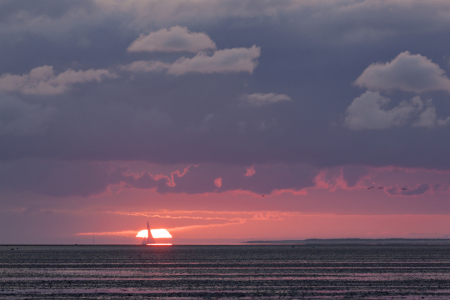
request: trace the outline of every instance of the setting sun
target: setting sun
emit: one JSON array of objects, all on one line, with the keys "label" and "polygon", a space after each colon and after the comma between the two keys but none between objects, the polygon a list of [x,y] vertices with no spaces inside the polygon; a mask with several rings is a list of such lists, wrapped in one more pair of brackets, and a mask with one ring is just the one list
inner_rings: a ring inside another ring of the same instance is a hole
[{"label": "setting sun", "polygon": [[165,229],[151,229],[151,234],[153,237],[154,238],[172,238],[172,235]]},{"label": "setting sun", "polygon": [[148,230],[147,229],[139,231],[137,235],[135,236],[137,237],[144,238],[148,238]]},{"label": "setting sun", "polygon": [[[172,238],[172,235],[165,229],[151,229],[151,234],[153,238]],[[147,229],[139,231],[136,237],[144,238],[148,238],[148,230]]]}]

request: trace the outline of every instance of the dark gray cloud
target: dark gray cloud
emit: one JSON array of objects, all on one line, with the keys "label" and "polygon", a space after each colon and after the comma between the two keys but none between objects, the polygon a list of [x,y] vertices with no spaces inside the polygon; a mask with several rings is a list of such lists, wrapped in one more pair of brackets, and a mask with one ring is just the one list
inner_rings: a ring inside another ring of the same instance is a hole
[{"label": "dark gray cloud", "polygon": [[38,160],[24,159],[0,163],[0,189],[21,192],[26,191],[56,197],[79,196],[87,197],[105,192],[110,186],[117,185],[127,188],[154,189],[159,193],[181,193],[192,194],[241,190],[259,194],[270,194],[277,190],[289,190],[296,191],[315,186],[314,179],[318,172],[316,168],[306,165],[285,166],[281,165],[271,166],[255,166],[253,176],[245,176],[247,170],[243,167],[235,167],[223,165],[209,165],[191,166],[183,173],[179,171],[163,174],[152,172],[131,172],[129,167],[125,163],[121,166],[113,166],[107,163],[95,163],[79,161],[69,162],[50,160]]},{"label": "dark gray cloud", "polygon": [[26,160],[4,162],[0,164],[0,187],[7,190],[32,192],[52,196],[87,196],[104,192],[109,185],[120,182],[126,178],[122,173],[122,169],[108,170],[107,168],[92,163],[80,162],[75,163],[50,160]]},{"label": "dark gray cloud", "polygon": [[319,170],[307,165],[282,166],[284,165],[260,166],[256,166],[253,168],[255,172],[252,176],[245,176],[247,169],[240,167],[233,167],[221,165],[200,165],[199,167],[191,166],[186,174],[180,177],[175,175],[174,180],[175,187],[163,186],[159,186],[157,191],[162,192],[174,192],[192,194],[210,192],[221,192],[237,190],[247,191],[259,194],[269,194],[276,190],[291,190],[296,191],[315,186],[314,180]]},{"label": "dark gray cloud", "polygon": [[15,97],[0,94],[0,135],[15,136],[31,136],[43,134],[47,130],[58,111],[57,109],[51,106],[39,104],[30,104]]},{"label": "dark gray cloud", "polygon": [[[29,7],[5,0],[1,18],[0,74],[26,75],[39,66],[53,66],[55,79],[68,70],[108,70],[117,74],[116,79],[86,81],[81,84],[71,81],[58,85],[58,93],[22,94],[26,85],[6,91],[17,99],[14,105],[31,107],[37,112],[16,118],[18,123],[35,124],[30,115],[46,115],[36,128],[40,135],[25,135],[16,130],[0,138],[0,154],[1,161],[26,158],[95,161],[122,160],[172,164],[176,163],[195,164],[202,163],[233,165],[241,168],[255,164],[305,164],[321,167],[348,165],[393,166],[450,169],[448,126],[450,111],[447,92],[435,87],[414,85],[414,80],[432,77],[441,80],[448,68],[446,60],[450,43],[445,37],[450,33],[449,21],[441,16],[450,10],[450,5],[439,1],[421,2],[385,2],[374,5],[372,1],[306,1],[212,1],[200,4],[188,1],[127,1],[123,2],[99,1],[68,2],[63,5],[51,1]],[[174,26],[184,27],[192,33],[204,33],[220,50],[206,54],[167,52],[128,52],[127,48],[138,38]],[[398,88],[387,87],[376,77],[376,89],[391,90],[388,94],[367,92],[352,84],[356,81],[364,88],[374,88],[374,81],[369,79],[375,65],[396,76],[389,82]],[[159,62],[158,69],[171,72],[129,72],[119,68],[143,61],[142,69],[149,68],[148,61]],[[420,90],[421,104],[413,99]],[[54,116],[45,114],[50,109],[58,111]],[[20,13],[25,17],[21,23],[15,19]],[[242,64],[241,52],[247,55]],[[369,131],[348,129],[380,129]]]}]

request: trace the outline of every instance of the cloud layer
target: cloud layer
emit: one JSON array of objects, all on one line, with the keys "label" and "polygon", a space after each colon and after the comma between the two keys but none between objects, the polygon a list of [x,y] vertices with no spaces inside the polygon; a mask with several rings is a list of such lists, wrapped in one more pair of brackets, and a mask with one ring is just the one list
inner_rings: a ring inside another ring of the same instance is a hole
[{"label": "cloud layer", "polygon": [[190,195],[215,193],[248,194],[262,198],[266,196],[276,197],[283,193],[306,196],[314,194],[321,190],[326,190],[330,197],[343,191],[359,191],[368,197],[376,193],[385,193],[389,196],[419,196],[426,193],[447,195],[450,190],[450,173],[421,170],[370,168],[359,165],[351,165],[322,169],[306,164],[297,164],[289,166],[280,164],[264,165],[255,165],[249,168],[216,164],[205,164],[183,167],[167,166],[162,170],[151,170],[139,171],[127,163],[71,162],[44,160],[23,159],[0,163],[0,190],[5,191],[25,192],[54,197],[87,197],[95,195],[104,196],[120,192],[139,190],[151,190],[161,195],[172,194]]},{"label": "cloud layer", "polygon": [[208,193],[221,193],[229,191],[240,191],[258,194],[270,194],[275,191],[289,190],[298,191],[315,185],[314,180],[318,170],[313,167],[306,165],[286,166],[280,165],[255,167],[255,173],[251,176],[245,176],[247,170],[242,167],[234,167],[222,165],[211,165],[189,166],[183,171],[176,170],[168,174],[152,174],[148,171],[140,172],[131,172],[127,165],[111,167],[108,163],[64,162],[42,160],[18,160],[0,164],[0,189],[32,192],[50,196],[64,197],[71,196],[81,196],[85,197],[102,193],[108,190],[111,185],[131,189],[152,189],[161,194],[172,193],[201,194]]},{"label": "cloud layer", "polygon": [[43,133],[47,130],[50,123],[53,118],[58,112],[58,111],[55,107],[38,104],[30,104],[20,99],[9,96],[0,95],[0,135],[25,136],[30,136]]},{"label": "cloud layer", "polygon": [[[84,1],[69,3],[18,4],[14,1],[2,2],[0,17],[0,91],[0,145],[1,162],[24,159],[88,162],[109,161],[149,162],[159,165],[178,164],[223,165],[240,169],[250,166],[307,165],[317,169],[357,165],[363,168],[395,165],[407,168],[450,169],[449,117],[447,65],[450,43],[445,38],[450,32],[450,22],[445,16],[450,10],[450,4],[442,1],[384,1],[376,4],[372,1],[201,1],[116,1]],[[246,177],[241,185],[232,181],[227,173],[210,171],[209,185],[198,190],[217,192],[233,188],[268,192],[250,182],[263,172],[255,168],[256,174]],[[290,188],[298,189],[309,184],[309,177],[297,185],[280,175],[284,180],[268,186],[267,190]],[[345,172],[349,189],[358,186],[358,180]],[[181,186],[190,176],[175,178]]]}]

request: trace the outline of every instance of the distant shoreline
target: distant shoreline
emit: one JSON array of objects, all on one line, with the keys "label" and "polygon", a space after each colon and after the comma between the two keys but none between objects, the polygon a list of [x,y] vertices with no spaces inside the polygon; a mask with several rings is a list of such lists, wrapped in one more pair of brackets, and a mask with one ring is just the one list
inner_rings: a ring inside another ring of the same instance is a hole
[{"label": "distant shoreline", "polygon": [[277,240],[269,241],[265,240],[257,241],[247,241],[242,243],[247,244],[278,244],[301,245],[353,245],[376,244],[436,244],[450,244],[450,239],[410,239],[400,238],[378,239],[371,239],[349,238],[345,238],[341,239],[316,239],[294,240]]}]

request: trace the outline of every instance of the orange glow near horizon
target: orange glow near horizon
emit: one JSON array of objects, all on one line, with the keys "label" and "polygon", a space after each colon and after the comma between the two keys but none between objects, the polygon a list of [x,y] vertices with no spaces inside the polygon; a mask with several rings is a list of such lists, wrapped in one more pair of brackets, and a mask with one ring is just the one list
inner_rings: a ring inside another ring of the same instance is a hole
[{"label": "orange glow near horizon", "polygon": [[147,246],[172,246],[172,244],[170,243],[156,243],[152,244],[147,244]]}]

